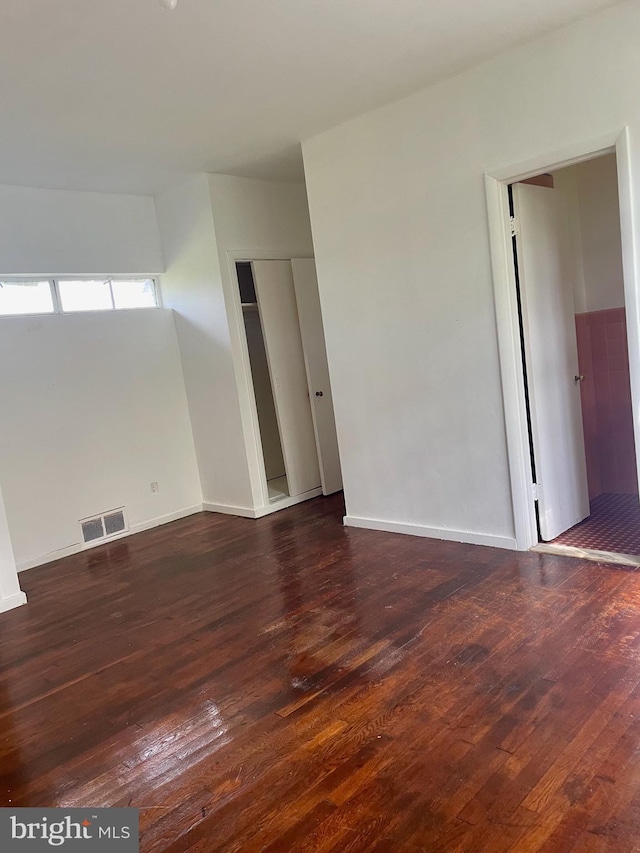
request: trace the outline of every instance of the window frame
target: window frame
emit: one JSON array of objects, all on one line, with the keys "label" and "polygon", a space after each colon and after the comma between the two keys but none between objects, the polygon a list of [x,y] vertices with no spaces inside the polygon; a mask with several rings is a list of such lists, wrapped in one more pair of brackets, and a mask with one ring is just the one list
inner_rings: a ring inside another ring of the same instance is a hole
[{"label": "window frame", "polygon": [[[106,274],[69,274],[54,276],[32,274],[28,275],[16,275],[0,276],[0,283],[16,283],[33,281],[48,282],[52,300],[53,310],[48,312],[32,313],[0,314],[0,321],[6,319],[30,317],[35,318],[59,315],[101,314],[106,313],[157,309],[162,307],[159,277],[155,275],[125,274],[114,275]],[[119,308],[116,307],[112,289],[110,287],[111,301],[111,307],[107,308],[72,311],[65,311],[62,306],[59,285],[59,281],[92,281],[96,280],[123,281],[149,280],[153,282],[155,298],[155,305]]]}]

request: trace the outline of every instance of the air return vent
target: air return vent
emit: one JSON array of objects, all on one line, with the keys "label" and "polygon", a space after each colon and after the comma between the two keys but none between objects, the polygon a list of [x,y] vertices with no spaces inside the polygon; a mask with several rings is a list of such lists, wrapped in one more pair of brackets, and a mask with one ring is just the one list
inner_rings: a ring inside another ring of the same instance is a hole
[{"label": "air return vent", "polygon": [[83,539],[84,543],[96,543],[127,531],[127,525],[123,508],[106,512],[101,515],[85,519],[80,521]]},{"label": "air return vent", "polygon": [[123,510],[118,510],[104,515],[105,536],[111,536],[124,531],[126,527]]},{"label": "air return vent", "polygon": [[102,518],[98,518],[81,522],[84,542],[90,542],[99,539],[104,538],[105,535]]}]

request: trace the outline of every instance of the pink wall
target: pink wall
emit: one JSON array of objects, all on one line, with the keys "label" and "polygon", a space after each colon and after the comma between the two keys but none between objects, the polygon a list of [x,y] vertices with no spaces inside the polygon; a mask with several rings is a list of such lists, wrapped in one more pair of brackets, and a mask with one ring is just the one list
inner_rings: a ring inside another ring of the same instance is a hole
[{"label": "pink wall", "polygon": [[638,493],[629,374],[625,314],[624,307],[580,314],[576,316],[579,368],[585,379],[581,386],[582,406],[589,491],[591,499],[601,493]]}]

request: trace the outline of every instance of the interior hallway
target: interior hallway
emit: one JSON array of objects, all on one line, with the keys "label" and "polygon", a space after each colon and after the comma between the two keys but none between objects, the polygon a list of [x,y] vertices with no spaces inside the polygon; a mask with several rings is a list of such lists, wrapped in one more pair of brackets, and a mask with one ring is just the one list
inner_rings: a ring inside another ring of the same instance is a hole
[{"label": "interior hallway", "polygon": [[639,831],[637,749],[640,732],[640,574],[573,559],[492,549],[342,527],[342,500],[321,498],[257,521],[212,514],[199,514],[22,574],[30,605],[3,615],[0,625],[2,655],[0,777],[2,806],[140,806],[143,851],[374,851],[633,850]]}]

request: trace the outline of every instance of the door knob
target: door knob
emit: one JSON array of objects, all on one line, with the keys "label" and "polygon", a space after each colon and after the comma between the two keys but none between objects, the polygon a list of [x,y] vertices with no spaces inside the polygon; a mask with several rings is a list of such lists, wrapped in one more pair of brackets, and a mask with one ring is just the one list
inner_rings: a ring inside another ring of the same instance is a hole
[{"label": "door knob", "polygon": [[315,394],[316,397],[321,397],[323,396],[323,392],[321,391],[316,391]]},{"label": "door knob", "polygon": [[583,382],[585,378],[584,375],[575,375],[574,377],[574,381],[577,382]]}]

